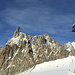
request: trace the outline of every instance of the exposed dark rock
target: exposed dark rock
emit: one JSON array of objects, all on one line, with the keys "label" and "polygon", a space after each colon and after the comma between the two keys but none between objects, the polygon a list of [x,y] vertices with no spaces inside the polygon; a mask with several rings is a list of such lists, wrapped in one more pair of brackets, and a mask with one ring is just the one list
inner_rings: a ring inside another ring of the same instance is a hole
[{"label": "exposed dark rock", "polygon": [[74,49],[70,51],[70,55],[73,56],[75,56],[75,49]]}]

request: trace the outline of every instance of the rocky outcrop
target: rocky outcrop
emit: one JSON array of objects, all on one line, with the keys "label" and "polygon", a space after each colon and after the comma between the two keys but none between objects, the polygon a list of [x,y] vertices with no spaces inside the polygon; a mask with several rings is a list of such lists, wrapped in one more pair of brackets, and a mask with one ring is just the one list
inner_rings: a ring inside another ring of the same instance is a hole
[{"label": "rocky outcrop", "polygon": [[13,37],[18,37],[19,35],[20,28],[19,25],[14,33]]},{"label": "rocky outcrop", "polygon": [[1,51],[0,54],[0,75],[14,75],[20,72],[22,72],[34,66],[35,66],[35,64],[33,58],[33,53],[28,51],[31,51],[30,50],[29,46],[27,49],[27,52],[28,50],[27,55],[26,53],[22,51],[22,46],[20,47],[18,47],[15,43],[12,47],[8,45],[5,45]]},{"label": "rocky outcrop", "polygon": [[75,56],[75,49],[71,50],[69,55],[74,56]]},{"label": "rocky outcrop", "polygon": [[62,45],[62,46],[65,50],[69,51],[69,55],[71,56],[75,56],[75,43],[73,41],[72,43],[68,42],[68,43]]},{"label": "rocky outcrop", "polygon": [[5,46],[4,45],[1,49],[0,47],[0,75],[14,75],[21,72],[25,71],[31,68],[36,66],[38,64],[49,61],[59,59],[64,58],[69,56],[69,51],[65,50],[62,46],[63,45],[60,45],[57,41],[53,40],[53,42],[49,35],[46,34],[33,37],[29,35],[27,35],[23,33],[19,32],[20,27],[18,27],[14,33],[13,37],[9,40],[8,41]]},{"label": "rocky outcrop", "polygon": [[70,51],[74,49],[73,45],[71,45],[73,44],[69,42],[67,43],[62,45],[62,47],[66,50]]}]

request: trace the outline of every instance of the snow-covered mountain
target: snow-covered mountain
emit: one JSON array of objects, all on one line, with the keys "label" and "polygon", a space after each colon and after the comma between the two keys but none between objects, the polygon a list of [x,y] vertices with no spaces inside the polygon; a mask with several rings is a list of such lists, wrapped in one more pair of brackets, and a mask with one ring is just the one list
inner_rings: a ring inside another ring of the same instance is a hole
[{"label": "snow-covered mountain", "polygon": [[69,42],[67,43],[62,45],[64,49],[68,50],[69,51],[73,50],[74,48],[75,50],[75,42],[71,42],[73,43]]},{"label": "snow-covered mountain", "polygon": [[69,55],[73,55],[73,56],[75,55],[74,44],[73,42],[72,44],[70,43],[61,45],[55,40],[52,41],[52,40],[49,35],[46,34],[32,37],[33,36],[27,35],[25,34],[20,32],[20,27],[17,27],[16,31],[14,33],[13,37],[10,39],[8,41],[5,45],[5,46],[0,47],[0,75],[14,75],[22,72],[27,71],[30,69],[36,68],[34,67],[38,64],[40,64],[46,62],[55,60],[65,58],[69,56]]},{"label": "snow-covered mountain", "polygon": [[58,59],[53,61],[45,62],[41,64],[36,65],[36,67],[35,68],[30,70],[27,72],[26,71],[16,75],[39,75],[37,74],[42,75],[68,75],[69,67],[69,66],[72,61],[72,58],[75,62],[75,57],[73,56],[69,56],[69,57],[62,59]]}]

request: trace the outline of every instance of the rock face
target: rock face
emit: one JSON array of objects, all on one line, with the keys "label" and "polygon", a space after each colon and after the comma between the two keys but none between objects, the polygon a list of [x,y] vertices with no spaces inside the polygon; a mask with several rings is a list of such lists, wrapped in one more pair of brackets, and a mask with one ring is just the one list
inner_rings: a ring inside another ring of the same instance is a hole
[{"label": "rock face", "polygon": [[64,49],[65,49],[70,51],[74,49],[73,45],[69,42],[67,43],[62,45]]},{"label": "rock face", "polygon": [[69,51],[69,55],[74,56],[75,56],[75,43],[74,42],[72,43],[68,42],[68,43],[62,45],[62,46],[65,50]]},{"label": "rock face", "polygon": [[53,40],[49,37],[50,36],[46,34],[38,36],[33,37],[29,35],[27,35],[23,33],[19,32],[20,27],[17,27],[16,31],[14,33],[13,37],[9,40],[8,41],[5,46],[1,47],[0,50],[0,75],[14,75],[27,70],[33,67],[33,68],[38,64],[49,61],[63,58],[68,57],[70,52],[64,49],[62,45],[58,45],[60,44],[58,42],[54,40],[52,41]]},{"label": "rock face", "polygon": [[20,28],[19,25],[14,33],[13,37],[18,37],[19,35]]}]

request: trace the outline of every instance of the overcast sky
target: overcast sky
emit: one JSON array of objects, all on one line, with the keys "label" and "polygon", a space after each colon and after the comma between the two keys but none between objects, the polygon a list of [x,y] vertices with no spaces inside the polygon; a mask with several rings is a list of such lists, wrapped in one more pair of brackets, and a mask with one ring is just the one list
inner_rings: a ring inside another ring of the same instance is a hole
[{"label": "overcast sky", "polygon": [[56,40],[57,42],[61,44],[69,42],[73,42],[74,41],[75,43],[75,33],[73,33],[71,32],[73,23],[75,23],[75,0],[0,0],[0,46],[4,45],[8,40],[9,39],[11,39],[15,30],[18,27],[16,26],[20,26],[20,31],[28,35],[34,36],[36,35],[40,35],[46,33],[44,34],[49,34],[51,38]]}]

